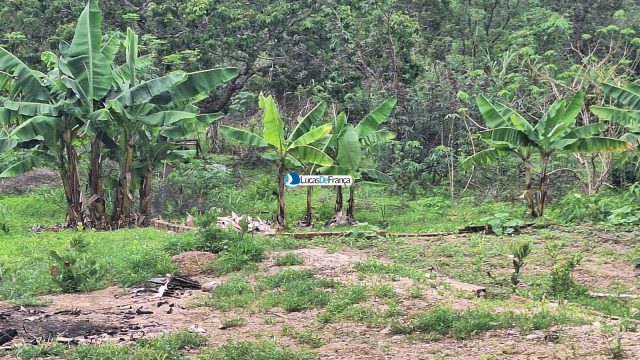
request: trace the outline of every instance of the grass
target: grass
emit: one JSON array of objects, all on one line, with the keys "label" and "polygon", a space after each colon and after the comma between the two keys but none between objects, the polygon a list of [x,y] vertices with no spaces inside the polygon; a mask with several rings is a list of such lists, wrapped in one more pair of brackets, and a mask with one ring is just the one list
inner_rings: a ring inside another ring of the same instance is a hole
[{"label": "grass", "polygon": [[272,342],[252,342],[243,341],[239,342],[230,342],[207,353],[197,358],[203,360],[237,360],[241,359],[262,360],[310,360],[316,358],[316,353],[309,351],[295,351],[281,347]]},{"label": "grass", "polygon": [[438,307],[420,315],[407,324],[396,324],[392,329],[395,334],[406,334],[418,332],[438,336],[451,336],[457,339],[463,339],[491,330],[511,328],[517,328],[523,332],[547,329],[559,324],[568,325],[585,324],[589,322],[584,319],[563,312],[553,313],[543,310],[532,315],[512,312],[497,312],[487,309],[473,309],[458,311],[445,307]]},{"label": "grass", "polygon": [[[78,234],[74,231],[48,232],[37,234],[32,233],[28,230],[34,225],[49,225],[62,222],[64,218],[64,211],[58,204],[57,192],[41,194],[46,190],[40,190],[32,194],[20,196],[3,196],[0,201],[10,210],[8,220],[10,230],[8,234],[0,235],[2,246],[0,258],[0,300],[9,299],[20,304],[28,304],[37,303],[36,295],[61,291],[51,279],[49,272],[51,250],[64,252],[72,238]],[[156,275],[173,272],[175,267],[170,258],[171,253],[165,250],[166,243],[189,243],[194,233],[172,234],[149,228],[143,229],[128,229],[106,232],[87,231],[83,235],[88,244],[88,256],[96,260],[102,274],[101,282],[95,286],[99,288],[114,285],[127,286],[141,282]]]},{"label": "grass", "polygon": [[170,334],[164,335],[153,338],[140,340],[127,346],[108,343],[97,345],[80,345],[76,347],[68,347],[55,343],[50,343],[34,346],[24,346],[14,350],[13,354],[23,360],[52,357],[74,360],[95,360],[110,359],[117,360],[124,359],[151,360],[158,359],[175,360],[186,359],[185,351],[199,348],[205,345],[207,341],[206,337],[186,331],[181,331]]},{"label": "grass", "polygon": [[304,258],[301,256],[297,254],[293,253],[288,253],[281,255],[277,256],[274,260],[274,264],[277,266],[287,266],[300,265],[304,263]]},{"label": "grass", "polygon": [[288,325],[284,325],[281,330],[282,335],[290,337],[294,340],[299,344],[308,346],[312,348],[318,348],[326,344],[327,342],[318,332],[311,329],[305,330],[298,330],[293,327]]}]

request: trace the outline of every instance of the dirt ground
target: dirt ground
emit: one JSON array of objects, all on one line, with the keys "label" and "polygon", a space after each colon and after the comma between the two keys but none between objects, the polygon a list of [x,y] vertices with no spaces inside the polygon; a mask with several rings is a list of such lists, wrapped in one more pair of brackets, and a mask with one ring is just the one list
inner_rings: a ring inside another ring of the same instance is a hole
[{"label": "dirt ground", "polygon": [[[205,334],[209,337],[211,346],[221,345],[228,340],[272,340],[295,349],[301,346],[282,333],[282,327],[286,326],[301,330],[315,328],[327,343],[316,349],[320,359],[592,359],[608,359],[609,342],[600,332],[602,320],[594,316],[592,324],[573,327],[562,327],[523,334],[514,329],[486,332],[466,340],[444,339],[430,340],[422,336],[394,335],[388,327],[378,327],[351,322],[320,324],[317,320],[319,309],[288,313],[281,309],[273,309],[259,312],[221,311],[210,308],[192,306],[194,301],[207,295],[198,290],[186,290],[169,297],[158,298],[154,292],[133,292],[129,289],[113,287],[89,293],[44,296],[49,305],[32,308],[15,307],[8,303],[0,303],[0,328],[17,328],[20,338],[11,344],[49,340],[74,341],[82,343],[93,343],[106,341],[125,343],[141,338],[187,329]],[[289,267],[295,269],[313,269],[317,277],[337,280],[343,283],[376,282],[393,285],[398,297],[399,306],[410,315],[443,303],[463,310],[476,306],[476,299],[457,296],[449,289],[405,278],[391,280],[374,277],[360,278],[353,267],[357,262],[367,261],[368,253],[352,249],[330,253],[320,247],[293,251],[305,259],[305,264]],[[640,333],[625,332],[622,339],[626,356],[630,358],[640,358]],[[580,269],[579,276],[584,278],[595,277],[598,282],[616,273],[616,264],[608,264],[597,272],[587,267]],[[263,262],[259,274],[272,274],[283,268],[275,266],[273,259],[278,253],[273,253]],[[243,326],[225,329],[221,326],[224,320],[240,314],[247,319]],[[408,288],[417,285],[422,287],[422,296],[417,299],[408,296]],[[193,277],[203,283],[225,279],[202,275]],[[549,342],[545,340],[549,332],[558,335],[557,341]]]},{"label": "dirt ground", "polygon": [[0,194],[7,193],[25,194],[36,187],[44,185],[56,185],[60,183],[59,175],[47,168],[39,168],[30,171],[20,176],[4,179],[0,179]]}]

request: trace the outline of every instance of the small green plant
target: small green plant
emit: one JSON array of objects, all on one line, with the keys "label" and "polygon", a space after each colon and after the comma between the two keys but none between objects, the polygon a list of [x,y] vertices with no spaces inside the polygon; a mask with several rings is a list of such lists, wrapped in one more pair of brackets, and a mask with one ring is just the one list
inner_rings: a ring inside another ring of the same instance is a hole
[{"label": "small green plant", "polygon": [[312,330],[298,330],[293,327],[285,324],[282,328],[282,335],[287,336],[293,339],[300,344],[307,345],[312,348],[317,348],[322,346],[326,344],[326,340],[322,337]]},{"label": "small green plant", "polygon": [[489,225],[491,230],[494,234],[499,236],[506,235],[510,235],[514,233],[517,229],[517,227],[524,224],[522,220],[514,218],[508,213],[497,213],[492,216],[480,219],[480,221],[485,222]]},{"label": "small green plant", "polygon": [[301,256],[297,254],[293,253],[286,253],[286,254],[278,256],[274,259],[274,262],[276,266],[286,266],[299,265],[304,263],[304,258]]},{"label": "small green plant", "polygon": [[514,270],[510,278],[511,283],[512,287],[512,291],[515,293],[516,289],[520,282],[521,269],[525,264],[525,258],[529,256],[531,252],[531,243],[527,242],[515,242],[515,241],[511,243],[510,248],[513,257],[512,262]]},{"label": "small green plant", "polygon": [[231,317],[233,318],[229,318],[222,320],[222,323],[220,327],[222,329],[227,329],[236,327],[240,327],[246,323],[246,319],[243,317]]},{"label": "small green plant", "polygon": [[50,254],[52,263],[50,267],[50,271],[53,281],[61,288],[63,292],[76,292],[89,289],[91,286],[95,286],[101,274],[95,260],[89,257],[87,250],[88,245],[84,239],[80,236],[76,236],[71,241],[66,253],[61,254],[57,251],[51,249]]},{"label": "small green plant", "polygon": [[315,353],[308,351],[295,351],[283,348],[271,342],[252,342],[243,341],[239,342],[229,342],[222,346],[210,352],[204,354],[199,358],[203,360],[236,360],[240,359],[263,360],[310,360],[318,357]]},{"label": "small green plant", "polygon": [[625,330],[623,325],[621,321],[617,326],[612,324],[606,323],[601,327],[601,333],[607,343],[611,357],[614,359],[622,359],[625,357],[625,353],[624,346],[622,342],[622,334]]},{"label": "small green plant", "polygon": [[550,294],[563,298],[576,292],[578,289],[573,277],[573,273],[575,269],[582,261],[582,256],[579,252],[570,256],[563,256],[559,255],[557,244],[546,243],[545,245],[548,253],[551,258],[553,263],[550,277],[549,290]]}]

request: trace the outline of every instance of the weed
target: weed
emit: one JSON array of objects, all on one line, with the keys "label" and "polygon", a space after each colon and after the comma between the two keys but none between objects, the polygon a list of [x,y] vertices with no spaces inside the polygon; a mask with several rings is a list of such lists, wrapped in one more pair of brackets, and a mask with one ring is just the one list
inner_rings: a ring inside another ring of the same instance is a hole
[{"label": "weed", "polygon": [[423,280],[425,277],[424,273],[413,268],[407,266],[396,264],[387,264],[377,261],[370,260],[364,263],[356,263],[353,268],[358,272],[371,274],[400,276],[410,278],[416,280]]},{"label": "weed", "polygon": [[510,246],[510,250],[513,257],[512,262],[514,270],[510,278],[511,283],[512,287],[512,291],[515,293],[516,289],[520,282],[521,270],[525,263],[524,261],[526,257],[530,255],[531,251],[531,244],[528,242],[512,242]]},{"label": "weed", "polygon": [[492,216],[480,219],[480,221],[488,223],[490,227],[492,232],[496,235],[500,236],[505,235],[510,235],[514,233],[518,227],[524,223],[522,220],[514,218],[508,213],[497,213]]},{"label": "weed", "polygon": [[549,290],[550,294],[563,298],[569,295],[573,295],[582,290],[577,287],[573,277],[573,272],[582,260],[582,254],[577,253],[567,257],[560,256],[557,247],[549,243],[545,243],[547,251],[551,258],[553,263],[550,277]]},{"label": "weed", "polygon": [[353,310],[353,305],[365,300],[369,298],[370,295],[367,287],[362,285],[353,285],[347,287],[338,289],[337,293],[326,306],[323,312],[319,313],[319,321],[323,323],[328,323],[333,322],[343,317],[351,310]]},{"label": "weed", "polygon": [[534,315],[518,314],[510,312],[499,313],[485,309],[475,309],[459,311],[444,307],[438,307],[421,315],[416,319],[407,324],[394,323],[392,329],[394,333],[405,334],[419,332],[441,336],[451,336],[458,339],[463,339],[490,330],[518,327],[522,331],[545,329],[560,323],[578,323],[584,321],[563,315],[554,315],[547,312],[542,312]]},{"label": "weed", "polygon": [[236,277],[231,277],[225,282],[214,288],[207,298],[203,301],[202,305],[222,310],[236,308],[244,307],[256,300],[257,294],[256,292],[244,277],[234,276]]},{"label": "weed", "polygon": [[316,358],[316,354],[308,351],[295,351],[280,347],[271,342],[252,342],[243,341],[239,342],[230,342],[218,348],[199,357],[200,360],[236,360],[240,359],[263,360],[308,360]]},{"label": "weed", "polygon": [[297,330],[293,327],[285,324],[282,328],[282,335],[290,337],[300,344],[306,345],[312,348],[317,348],[322,346],[326,344],[326,340],[321,336],[317,334],[312,330]]},{"label": "weed", "polygon": [[139,340],[133,344],[124,346],[120,345],[107,343],[98,345],[83,345],[73,348],[68,348],[56,343],[20,347],[14,351],[15,355],[23,359],[31,359],[47,357],[64,357],[71,360],[126,359],[156,359],[177,360],[185,358],[182,351],[203,346],[207,341],[206,337],[186,331],[181,331],[170,334],[164,335],[149,339]]},{"label": "weed", "polygon": [[415,299],[421,298],[423,294],[422,293],[422,288],[419,286],[411,286],[408,291],[409,295],[410,298]]},{"label": "weed", "polygon": [[304,263],[304,258],[301,256],[297,254],[293,253],[286,253],[286,254],[278,256],[274,259],[274,262],[276,266],[286,266],[299,265]]},{"label": "weed", "polygon": [[221,329],[226,329],[230,328],[239,327],[245,324],[247,320],[243,317],[231,317],[233,318],[224,319],[222,320]]},{"label": "weed", "polygon": [[63,292],[75,292],[89,289],[96,286],[96,283],[99,278],[101,273],[98,268],[95,261],[87,255],[87,249],[88,245],[83,237],[77,236],[72,239],[66,252],[62,255],[55,250],[51,250],[50,255],[52,260],[52,264],[50,270],[53,281],[61,288]]},{"label": "weed", "polygon": [[312,308],[320,308],[325,306],[330,300],[330,294],[324,289],[338,286],[334,281],[313,278],[313,273],[308,270],[298,271],[290,270],[286,270],[272,276],[264,278],[260,281],[259,287],[265,289],[273,289],[277,290],[266,294],[261,304],[264,308],[280,307],[289,312],[294,312]]},{"label": "weed", "polygon": [[241,270],[246,267],[259,262],[264,258],[266,247],[259,239],[252,236],[241,238],[241,240],[230,244],[228,248],[220,254],[219,258],[212,263],[213,271],[219,274],[223,274]]}]

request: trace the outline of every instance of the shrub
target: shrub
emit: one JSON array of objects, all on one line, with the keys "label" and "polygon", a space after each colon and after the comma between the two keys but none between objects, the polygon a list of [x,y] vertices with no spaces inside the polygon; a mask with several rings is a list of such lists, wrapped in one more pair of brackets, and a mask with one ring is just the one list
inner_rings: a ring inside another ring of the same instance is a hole
[{"label": "shrub", "polygon": [[50,271],[53,281],[61,288],[63,292],[77,292],[95,286],[101,274],[95,261],[86,254],[88,245],[82,237],[76,236],[71,241],[66,253],[62,254],[54,250],[50,251],[52,263],[50,267]]}]

